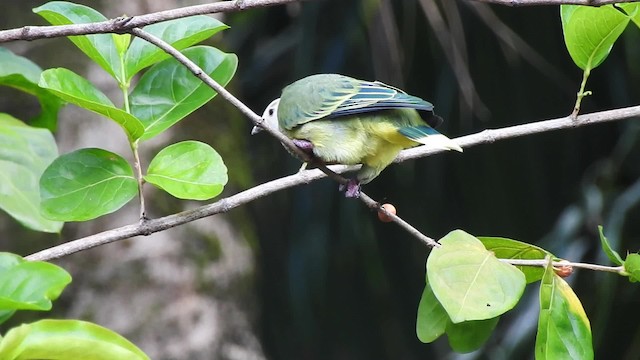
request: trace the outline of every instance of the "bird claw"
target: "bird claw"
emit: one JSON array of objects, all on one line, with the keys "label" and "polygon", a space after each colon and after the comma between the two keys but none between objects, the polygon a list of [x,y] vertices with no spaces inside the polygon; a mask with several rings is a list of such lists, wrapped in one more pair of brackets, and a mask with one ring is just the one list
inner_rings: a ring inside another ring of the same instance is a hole
[{"label": "bird claw", "polygon": [[345,197],[348,198],[359,198],[360,194],[360,190],[361,186],[359,181],[355,179],[351,179],[345,184],[340,184],[339,189],[339,191],[344,191],[345,193]]},{"label": "bird claw", "polygon": [[292,142],[300,149],[308,153],[312,153],[313,147],[314,149],[313,143],[307,140],[299,139],[292,139]]}]

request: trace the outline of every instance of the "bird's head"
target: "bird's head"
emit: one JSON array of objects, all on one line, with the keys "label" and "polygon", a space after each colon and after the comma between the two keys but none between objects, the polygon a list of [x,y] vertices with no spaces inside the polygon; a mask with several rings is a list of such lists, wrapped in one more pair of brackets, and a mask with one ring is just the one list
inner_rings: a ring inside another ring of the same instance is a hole
[{"label": "bird's head", "polygon": [[[263,125],[278,130],[278,120],[277,116],[279,101],[280,103],[280,98],[277,98],[270,103],[266,108],[262,116],[263,121]],[[254,126],[251,132],[252,135],[256,134],[263,130],[263,128],[259,126]]]}]

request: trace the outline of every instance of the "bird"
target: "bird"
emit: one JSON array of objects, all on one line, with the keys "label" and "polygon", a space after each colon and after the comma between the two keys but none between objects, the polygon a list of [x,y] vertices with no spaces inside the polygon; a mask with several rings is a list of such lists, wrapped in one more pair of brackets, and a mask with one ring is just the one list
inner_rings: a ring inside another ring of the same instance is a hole
[{"label": "bird", "polygon": [[261,124],[253,127],[252,134],[260,132],[263,125],[278,130],[291,139],[296,146],[326,164],[362,165],[353,178],[341,187],[347,198],[356,198],[360,196],[361,185],[367,184],[379,175],[394,160],[401,150],[424,144],[446,150],[464,151],[458,144],[433,128],[443,121],[433,111],[434,107],[431,103],[382,82],[360,80],[340,74],[316,74],[298,80],[283,89],[280,97],[272,101],[264,111]]}]

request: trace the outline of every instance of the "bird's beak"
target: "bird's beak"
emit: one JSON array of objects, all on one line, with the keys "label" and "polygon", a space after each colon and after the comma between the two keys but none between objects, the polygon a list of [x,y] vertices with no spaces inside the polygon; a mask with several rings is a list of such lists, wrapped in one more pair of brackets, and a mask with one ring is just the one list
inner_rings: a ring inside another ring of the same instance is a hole
[{"label": "bird's beak", "polygon": [[251,131],[251,135],[254,135],[264,130],[264,129],[258,126],[254,126]]}]

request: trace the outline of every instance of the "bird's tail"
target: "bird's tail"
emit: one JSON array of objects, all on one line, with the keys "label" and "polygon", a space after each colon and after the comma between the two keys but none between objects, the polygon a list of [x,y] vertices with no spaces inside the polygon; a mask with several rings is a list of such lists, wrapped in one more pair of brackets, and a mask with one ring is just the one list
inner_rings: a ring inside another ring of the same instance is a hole
[{"label": "bird's tail", "polygon": [[400,133],[409,139],[419,143],[447,150],[453,150],[461,152],[464,151],[458,144],[429,126],[413,126],[409,127],[403,127],[398,130]]}]

